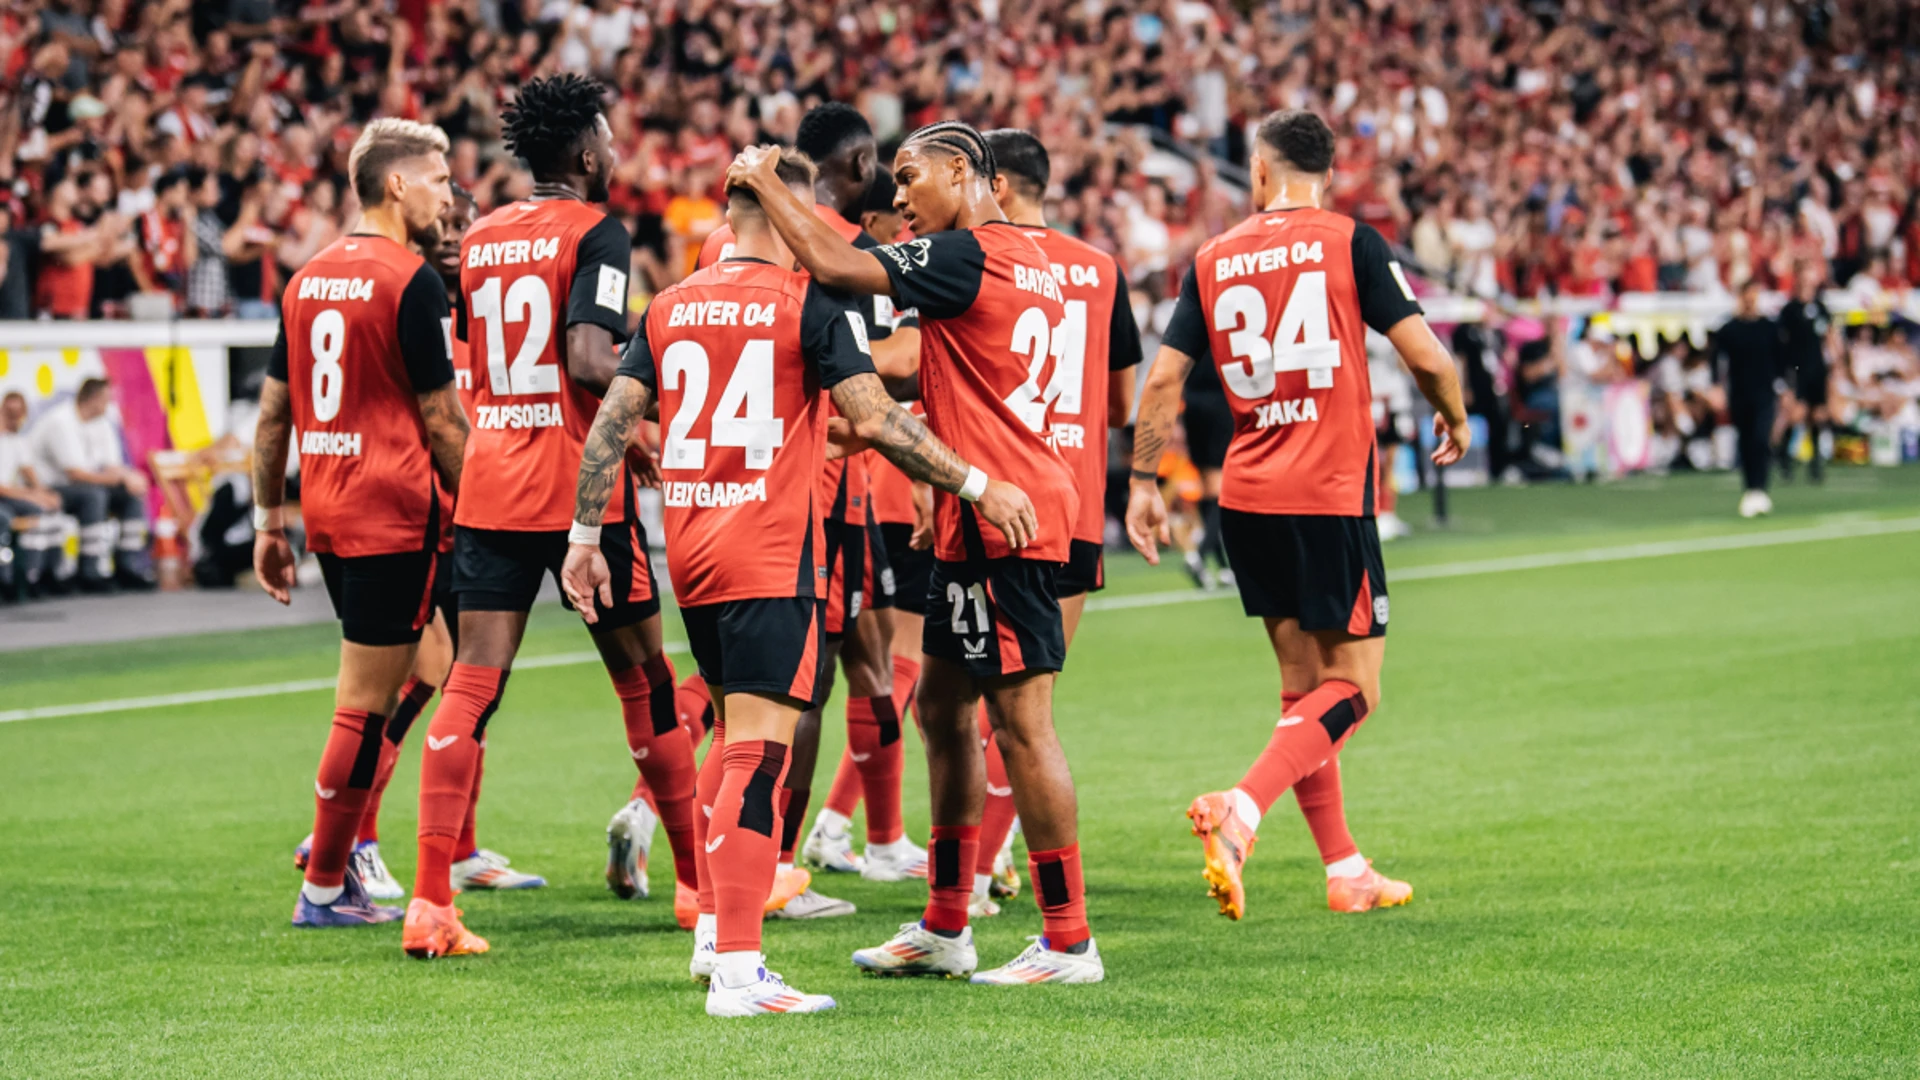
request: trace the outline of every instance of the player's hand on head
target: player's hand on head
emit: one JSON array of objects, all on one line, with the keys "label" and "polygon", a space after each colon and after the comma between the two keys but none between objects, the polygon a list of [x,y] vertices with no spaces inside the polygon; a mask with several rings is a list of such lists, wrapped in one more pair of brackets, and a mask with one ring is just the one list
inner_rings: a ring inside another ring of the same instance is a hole
[{"label": "player's hand on head", "polygon": [[262,588],[275,600],[284,605],[290,604],[290,591],[295,581],[295,562],[290,543],[283,530],[256,531],[254,553],[254,574]]},{"label": "player's hand on head", "polygon": [[1038,533],[1037,513],[1026,493],[1018,487],[1006,481],[991,480],[975,504],[981,515],[1004,534],[1010,546],[1017,550],[1025,548],[1034,542]]},{"label": "player's hand on head", "polygon": [[581,544],[569,544],[561,572],[561,585],[570,603],[589,626],[598,622],[598,611],[595,603],[596,597],[601,605],[611,607],[613,603],[610,570],[603,554],[598,547]]},{"label": "player's hand on head", "polygon": [[1128,539],[1150,565],[1159,565],[1158,545],[1171,543],[1168,513],[1163,497],[1158,488],[1135,483],[1130,489],[1125,525]]},{"label": "player's hand on head", "polygon": [[1434,434],[1439,442],[1431,456],[1434,464],[1444,466],[1458,462],[1470,447],[1472,439],[1470,426],[1464,424],[1457,428],[1449,424],[1442,415],[1435,414],[1433,424]]},{"label": "player's hand on head", "polygon": [[736,157],[726,172],[726,186],[742,186],[757,190],[766,190],[769,185],[778,186],[779,182],[775,170],[780,158],[780,148],[776,145],[747,146]]}]

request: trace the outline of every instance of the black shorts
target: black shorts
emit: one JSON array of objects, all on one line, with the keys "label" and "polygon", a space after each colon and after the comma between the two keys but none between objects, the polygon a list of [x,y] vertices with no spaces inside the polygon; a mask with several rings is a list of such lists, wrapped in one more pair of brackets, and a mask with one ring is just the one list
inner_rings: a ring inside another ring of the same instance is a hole
[{"label": "black shorts", "polygon": [[1069,560],[1061,569],[1057,577],[1057,592],[1061,599],[1099,591],[1104,588],[1104,554],[1102,544],[1073,538],[1071,542]]},{"label": "black shorts", "polygon": [[1795,396],[1804,404],[1810,407],[1827,405],[1829,400],[1829,372],[1825,364],[1814,367],[1799,368],[1796,378]]},{"label": "black shorts", "polygon": [[1271,515],[1220,508],[1222,539],[1248,616],[1277,619],[1296,618],[1304,631],[1341,631],[1357,637],[1384,637],[1390,611],[1381,549],[1375,518],[1311,515]]},{"label": "black shorts", "polygon": [[825,684],[820,678],[821,657],[824,653],[823,602],[809,598],[757,598],[681,607],[681,613],[689,647],[702,678],[712,687],[728,693],[748,692],[796,698],[812,704],[817,688]]},{"label": "black shorts", "polygon": [[1061,564],[1008,557],[964,562],[935,561],[930,580],[929,611],[923,630],[923,652],[963,666],[977,679],[1035,671],[1059,671],[1063,667],[1066,648],[1057,588]]},{"label": "black shorts", "polygon": [[826,591],[825,632],[828,640],[839,640],[863,610],[891,608],[895,603],[894,589],[895,579],[887,559],[886,546],[878,525],[870,522],[865,527],[829,519],[823,523],[826,542],[826,563],[829,573]]},{"label": "black shorts", "polygon": [[1186,396],[1183,423],[1187,438],[1189,456],[1197,468],[1221,468],[1234,432],[1234,422],[1230,406],[1225,397],[1208,394],[1191,394]]},{"label": "black shorts", "polygon": [[[568,546],[566,531],[522,532],[457,527],[455,533],[453,590],[460,611],[530,611],[544,576],[551,574],[557,583]],[[612,523],[603,529],[600,548],[608,564],[614,601],[611,608],[597,604],[600,620],[591,627],[595,632],[617,629],[638,623],[660,612],[660,603],[642,531],[636,522]],[[562,603],[572,609],[563,592]]]},{"label": "black shorts", "polygon": [[424,626],[431,620],[436,566],[445,560],[433,550],[343,558],[328,552],[317,553],[327,592],[341,624],[344,641],[376,647],[415,644],[420,640]]},{"label": "black shorts", "polygon": [[909,542],[914,528],[912,524],[887,522],[879,525],[893,577],[895,608],[924,617],[928,610],[928,592],[934,559],[931,548],[915,551]]}]

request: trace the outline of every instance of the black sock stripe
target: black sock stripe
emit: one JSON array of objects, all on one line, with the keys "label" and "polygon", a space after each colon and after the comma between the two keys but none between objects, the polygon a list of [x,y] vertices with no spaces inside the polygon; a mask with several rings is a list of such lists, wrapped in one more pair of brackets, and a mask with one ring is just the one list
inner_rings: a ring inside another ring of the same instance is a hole
[{"label": "black sock stripe", "polygon": [[654,736],[665,735],[679,726],[677,707],[674,696],[675,688],[670,680],[664,680],[650,687],[650,711]]},{"label": "black sock stripe", "polygon": [[777,743],[768,742],[743,794],[743,801],[739,817],[740,825],[769,838],[773,838],[778,778],[785,761],[786,747]]},{"label": "black sock stripe", "polygon": [[889,695],[869,698],[878,724],[880,745],[885,748],[898,741],[901,736],[900,718]]},{"label": "black sock stripe", "polygon": [[1327,733],[1330,741],[1337,742],[1344,736],[1367,715],[1367,706],[1363,696],[1357,694],[1335,704],[1320,717],[1320,722]]},{"label": "black sock stripe", "polygon": [[960,886],[960,840],[955,837],[936,838],[932,841],[930,853],[931,878],[930,888],[952,888]]},{"label": "black sock stripe", "polygon": [[1041,905],[1045,908],[1064,906],[1071,901],[1064,871],[1064,864],[1058,860],[1038,862],[1035,867],[1035,874],[1041,894]]},{"label": "black sock stripe", "polygon": [[488,724],[498,708],[503,697],[505,685],[511,673],[510,670],[502,670],[498,682],[487,703],[478,718],[472,733],[472,737],[476,743],[483,742]]},{"label": "black sock stripe", "polygon": [[376,777],[386,723],[385,716],[369,713],[366,717],[347,784],[348,788],[353,790],[370,789]]}]

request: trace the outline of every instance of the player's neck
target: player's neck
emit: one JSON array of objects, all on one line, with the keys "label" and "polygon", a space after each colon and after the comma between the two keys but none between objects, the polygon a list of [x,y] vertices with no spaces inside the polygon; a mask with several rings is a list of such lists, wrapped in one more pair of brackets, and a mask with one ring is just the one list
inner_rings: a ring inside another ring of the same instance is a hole
[{"label": "player's neck", "polygon": [[963,201],[952,227],[956,230],[972,229],[994,221],[1009,221],[1008,216],[992,196],[989,195],[983,199]]},{"label": "player's neck", "polygon": [[585,186],[584,179],[569,178],[564,180],[535,181],[531,198],[536,201],[568,199],[583,202],[588,202],[583,193]]},{"label": "player's neck", "polygon": [[1285,176],[1278,179],[1277,190],[1261,211],[1268,212],[1301,208],[1320,208],[1323,189],[1319,179],[1300,176]]},{"label": "player's neck", "polygon": [[1030,227],[1048,227],[1043,208],[1038,206],[1015,203],[1002,208],[1006,210],[1006,219],[1015,225]]},{"label": "player's neck", "polygon": [[737,229],[730,259],[754,259],[780,266],[793,266],[793,256],[769,230],[742,235]]},{"label": "player's neck", "polygon": [[354,232],[359,235],[379,236],[405,247],[409,239],[408,230],[396,202],[372,209],[363,211],[361,218]]}]

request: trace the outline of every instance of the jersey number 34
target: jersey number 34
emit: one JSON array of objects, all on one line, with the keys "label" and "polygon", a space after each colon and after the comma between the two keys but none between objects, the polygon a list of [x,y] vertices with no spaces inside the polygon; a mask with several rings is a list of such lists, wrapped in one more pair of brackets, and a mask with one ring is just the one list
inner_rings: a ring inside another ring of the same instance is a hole
[{"label": "jersey number 34", "polygon": [[1270,310],[1264,292],[1250,283],[1231,286],[1217,297],[1212,314],[1213,330],[1227,333],[1231,361],[1221,364],[1222,380],[1240,398],[1263,400],[1274,394],[1276,372],[1306,371],[1308,389],[1332,388],[1334,371],[1341,363],[1340,341],[1332,337],[1325,271],[1300,272],[1282,310],[1278,327],[1270,338],[1265,334]]}]

